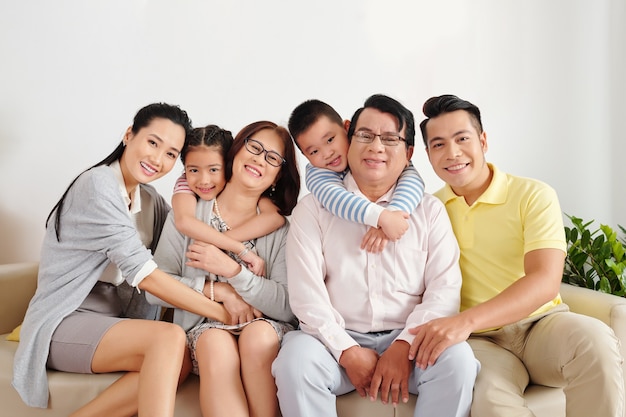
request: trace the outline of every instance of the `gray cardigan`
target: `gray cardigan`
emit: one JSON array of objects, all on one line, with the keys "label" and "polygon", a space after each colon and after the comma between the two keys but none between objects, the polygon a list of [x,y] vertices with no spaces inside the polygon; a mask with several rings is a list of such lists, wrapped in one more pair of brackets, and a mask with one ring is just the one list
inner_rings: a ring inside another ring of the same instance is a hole
[{"label": "gray cardigan", "polygon": [[[111,168],[106,165],[91,169],[80,175],[67,194],[61,218],[61,242],[56,239],[54,221],[52,216],[47,229],[42,246],[37,289],[31,301],[23,322],[20,338],[14,361],[13,385],[28,406],[46,408],[48,403],[48,389],[46,367],[52,335],[61,320],[78,308],[94,286],[109,263],[114,262],[127,280],[132,279],[153,256],[141,241],[119,191],[119,184]],[[153,200],[155,209],[153,242],[157,241],[168,207],[167,203],[151,186],[141,185],[142,196]]]},{"label": "gray cardigan", "polygon": [[[256,276],[246,268],[242,268],[241,273],[227,280],[246,302],[264,313],[267,317],[296,325],[297,321],[289,305],[287,286],[287,274],[285,256],[285,248],[288,222],[282,227],[267,235],[256,240],[256,249],[259,256],[266,261],[266,278]],[[179,232],[175,227],[173,214],[169,213],[154,258],[160,269],[197,291],[202,292],[208,272],[187,266],[185,255],[190,239]],[[202,321],[203,317],[181,309],[174,309],[174,322],[180,325],[187,331]],[[209,201],[199,200],[196,211],[196,217],[208,224],[213,211],[213,200]],[[151,294],[145,294],[148,302],[168,307],[172,307]]]}]

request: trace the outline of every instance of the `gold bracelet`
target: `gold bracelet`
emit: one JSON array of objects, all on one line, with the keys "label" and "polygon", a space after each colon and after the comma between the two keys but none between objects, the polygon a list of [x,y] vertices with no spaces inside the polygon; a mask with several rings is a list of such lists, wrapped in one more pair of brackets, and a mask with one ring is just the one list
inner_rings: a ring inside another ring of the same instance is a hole
[{"label": "gold bracelet", "polygon": [[244,250],[243,250],[237,255],[240,259],[247,254],[250,250],[248,247],[245,247]]},{"label": "gold bracelet", "polygon": [[214,292],[214,282],[212,279],[210,282],[210,297],[211,301],[215,301]]}]

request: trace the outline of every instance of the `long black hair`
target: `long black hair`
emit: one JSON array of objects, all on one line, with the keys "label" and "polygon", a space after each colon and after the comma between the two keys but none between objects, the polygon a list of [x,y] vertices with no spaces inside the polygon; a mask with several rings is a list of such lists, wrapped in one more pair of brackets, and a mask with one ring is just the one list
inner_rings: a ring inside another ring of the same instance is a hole
[{"label": "long black hair", "polygon": [[[158,118],[167,119],[185,129],[185,139],[191,128],[191,121],[187,113],[178,106],[164,103],[153,103],[142,108],[138,111],[134,118],[131,130],[135,135],[143,128],[149,125],[153,120]],[[50,212],[46,220],[46,228],[54,213],[55,230],[57,241],[60,241],[61,215],[65,199],[70,189],[81,175],[93,168],[104,165],[108,165],[120,159],[124,151],[124,144],[122,140],[114,151],[102,160],[79,174],[70,184]]]}]

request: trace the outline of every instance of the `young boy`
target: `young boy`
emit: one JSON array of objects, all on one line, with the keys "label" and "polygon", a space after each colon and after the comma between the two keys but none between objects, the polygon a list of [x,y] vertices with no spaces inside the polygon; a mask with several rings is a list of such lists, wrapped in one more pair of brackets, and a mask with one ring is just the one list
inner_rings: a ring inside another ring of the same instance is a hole
[{"label": "young boy", "polygon": [[388,240],[394,241],[400,238],[408,228],[407,217],[420,202],[424,192],[424,182],[411,163],[403,172],[387,208],[368,201],[347,191],[343,183],[343,178],[348,169],[347,155],[349,146],[347,134],[349,121],[343,121],[335,109],[320,100],[312,99],[302,103],[293,110],[288,122],[288,128],[297,146],[308,160],[305,179],[307,187],[323,205],[327,209],[338,217],[371,226],[362,241],[361,247],[371,252],[380,252]]}]

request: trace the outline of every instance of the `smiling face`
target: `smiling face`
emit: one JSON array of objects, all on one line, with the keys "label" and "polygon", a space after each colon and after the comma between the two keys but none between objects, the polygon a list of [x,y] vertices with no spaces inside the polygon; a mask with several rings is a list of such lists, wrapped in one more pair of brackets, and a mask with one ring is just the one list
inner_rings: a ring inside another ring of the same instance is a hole
[{"label": "smiling face", "polygon": [[142,128],[135,134],[129,127],[124,138],[125,148],[120,161],[121,168],[127,190],[131,193],[138,184],[145,184],[161,177],[172,169],[184,144],[185,136],[185,131],[183,127],[167,119],[155,118],[146,126]]},{"label": "smiling face", "polygon": [[[353,138],[349,147],[348,160],[351,172],[360,190],[373,202],[390,189],[397,181],[402,171],[408,164],[414,148],[402,141],[396,146],[384,146],[377,135],[371,143],[363,143]],[[388,113],[385,113],[373,108],[365,108],[361,113],[355,127],[355,132],[364,131],[379,135],[385,133],[394,134],[405,137],[405,128],[398,132],[398,122],[395,117]]]},{"label": "smiling face", "polygon": [[[242,146],[233,159],[231,181],[238,181],[250,189],[259,190],[261,193],[274,184],[281,169],[270,164],[265,159],[265,152],[255,155],[248,151],[245,146]],[[273,151],[282,156],[284,155],[284,146],[281,138],[273,131],[269,129],[262,129],[252,135],[249,139],[253,139],[260,143],[266,151]]]},{"label": "smiling face", "polygon": [[216,146],[209,147],[203,145],[199,146],[190,147],[185,158],[185,172],[188,184],[191,190],[204,200],[210,200],[216,197],[223,188],[225,184],[224,167],[224,161],[221,150]]},{"label": "smiling face", "polygon": [[343,172],[348,167],[347,156],[349,144],[346,129],[342,126],[332,121],[326,116],[323,115],[305,131],[296,138],[297,143],[305,156],[313,166],[320,168],[325,168],[337,172]]},{"label": "smiling face", "polygon": [[469,113],[463,110],[457,110],[430,119],[426,125],[427,153],[431,164],[436,174],[449,185],[457,195],[464,196],[468,204],[472,204],[488,187],[491,177],[491,172],[485,160],[485,154],[488,148],[485,131],[479,134],[471,119]]}]

